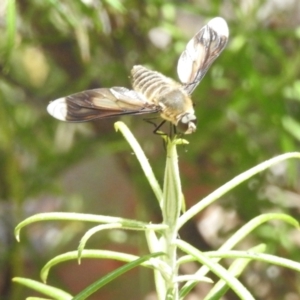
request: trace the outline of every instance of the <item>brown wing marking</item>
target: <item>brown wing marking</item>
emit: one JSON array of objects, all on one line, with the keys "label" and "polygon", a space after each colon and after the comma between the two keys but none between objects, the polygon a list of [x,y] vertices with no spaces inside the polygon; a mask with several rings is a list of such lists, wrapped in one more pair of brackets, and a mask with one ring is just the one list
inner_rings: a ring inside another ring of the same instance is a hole
[{"label": "brown wing marking", "polygon": [[213,19],[196,34],[189,42],[180,57],[178,62],[177,71],[180,80],[184,86],[184,89],[190,94],[192,93],[204,76],[211,65],[224,49],[228,40],[229,30],[226,22],[222,17],[217,17]]},{"label": "brown wing marking", "polygon": [[128,114],[136,115],[141,114],[158,112],[161,108],[148,101],[141,93],[121,87],[114,87],[112,88],[104,88],[85,91],[58,99],[50,103],[47,109],[50,114],[57,119],[72,122],[81,122],[93,120],[99,118],[106,118]]}]

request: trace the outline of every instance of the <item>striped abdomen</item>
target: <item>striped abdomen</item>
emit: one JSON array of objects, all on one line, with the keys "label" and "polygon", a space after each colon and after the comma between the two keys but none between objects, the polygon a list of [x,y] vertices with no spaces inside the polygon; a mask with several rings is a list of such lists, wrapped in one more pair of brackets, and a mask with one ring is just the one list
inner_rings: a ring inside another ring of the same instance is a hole
[{"label": "striped abdomen", "polygon": [[143,94],[148,100],[156,104],[160,97],[169,93],[175,90],[181,89],[181,85],[169,78],[163,75],[158,72],[150,70],[142,66],[138,65],[133,67],[131,72],[132,76],[132,83],[134,90],[139,92]]},{"label": "striped abdomen", "polygon": [[141,93],[151,102],[161,107],[161,117],[171,122],[177,126],[183,115],[190,114],[194,116],[194,112],[193,105],[192,101],[189,96],[186,92],[182,87],[182,85],[163,75],[155,71],[149,70],[142,66],[138,65],[133,67],[132,72],[132,83],[134,90]]}]

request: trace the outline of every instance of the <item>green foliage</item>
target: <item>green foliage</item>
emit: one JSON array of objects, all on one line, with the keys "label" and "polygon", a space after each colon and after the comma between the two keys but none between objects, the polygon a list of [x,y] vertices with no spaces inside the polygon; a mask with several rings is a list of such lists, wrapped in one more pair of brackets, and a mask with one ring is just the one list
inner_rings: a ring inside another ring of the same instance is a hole
[{"label": "green foliage", "polygon": [[[193,95],[198,119],[198,132],[188,137],[190,143],[179,150],[182,187],[188,208],[234,176],[277,154],[299,150],[299,60],[299,26],[296,22],[299,2],[279,7],[260,0],[246,6],[241,1],[200,1],[164,1],[114,0],[108,1],[7,0],[0,4],[0,214],[3,241],[1,243],[2,256],[0,263],[4,280],[0,299],[23,299],[26,293],[19,285],[9,284],[11,275],[35,278],[44,260],[77,244],[75,237],[84,229],[78,223],[65,225],[48,225],[56,239],[46,236],[47,229],[39,226],[26,230],[27,236],[18,246],[12,240],[12,228],[27,216],[46,211],[65,211],[102,213],[120,215],[137,212],[137,219],[152,221],[160,218],[158,205],[153,194],[125,142],[113,130],[113,120],[76,125],[59,123],[47,115],[46,106],[50,100],[85,89],[109,86],[130,86],[130,68],[136,64],[143,64],[176,79],[176,65],[178,57],[190,37],[210,18],[219,15],[227,19],[230,30],[230,40],[228,46],[211,68]],[[235,210],[232,227],[221,226],[219,235],[205,237],[200,246],[217,247],[229,231],[263,212],[277,212],[297,214],[299,207],[299,165],[294,160],[290,163],[284,163],[240,186],[223,199],[220,221]],[[160,139],[151,135],[153,128],[140,118],[126,118],[126,122],[138,138],[160,182],[163,177],[165,152]],[[273,252],[299,261],[299,252],[294,242],[296,233],[282,223],[275,231],[265,224],[253,233],[255,241],[263,240]],[[255,266],[258,281],[269,287],[267,293],[257,295],[257,299],[281,299],[289,292],[299,294],[296,275],[271,277]],[[164,33],[165,44],[155,45],[150,38],[154,28]],[[137,299],[153,288],[144,281],[138,283],[142,292],[134,291]],[[114,236],[104,236],[95,247],[114,244]],[[87,187],[95,181],[94,186],[111,187],[106,195]],[[140,241],[134,234],[126,236],[128,246],[140,245]],[[197,245],[201,240],[196,233],[189,242]],[[32,257],[29,268],[25,268],[25,258]],[[118,200],[112,202],[117,189],[121,191]],[[53,285],[68,285],[59,279]],[[121,185],[120,177],[130,179]],[[281,285],[277,280],[290,279]],[[184,238],[184,226],[180,235]],[[142,201],[137,205],[136,197]]]},{"label": "green foliage", "polygon": [[[94,222],[101,223],[88,231],[81,240],[77,253],[68,252],[53,259],[42,269],[41,274],[42,281],[46,282],[50,268],[67,260],[78,258],[96,258],[115,259],[128,262],[123,266],[102,277],[71,298],[74,299],[86,299],[110,282],[131,269],[140,265],[154,268],[157,298],[161,300],[166,299],[178,300],[184,298],[198,282],[208,282],[213,283],[212,279],[206,276],[209,270],[221,278],[205,299],[219,299],[230,288],[242,299],[250,300],[254,298],[245,286],[237,279],[252,260],[258,260],[290,268],[300,272],[300,264],[290,260],[275,256],[260,254],[267,249],[262,244],[251,250],[231,252],[231,249],[257,227],[267,221],[279,219],[299,228],[298,222],[290,216],[283,214],[269,214],[261,215],[253,219],[241,228],[224,243],[217,252],[218,259],[211,258],[209,253],[200,251],[188,243],[178,238],[178,230],[194,215],[202,211],[207,205],[215,202],[226,193],[245,180],[277,163],[290,158],[300,158],[300,153],[289,153],[276,157],[257,166],[239,175],[190,208],[180,216],[182,208],[182,193],[178,166],[177,145],[183,143],[183,139],[172,139],[164,137],[166,144],[166,162],[163,192],[161,190],[146,158],[143,154],[141,148],[124,123],[118,122],[115,127],[122,132],[136,154],[147,179],[157,197],[161,210],[162,220],[161,224],[149,224],[138,221],[97,215],[66,213],[46,213],[33,216],[20,223],[15,229],[15,233],[18,240],[22,228],[35,222],[50,220],[72,220]],[[126,253],[97,250],[84,250],[85,244],[90,237],[102,230],[112,230],[118,228],[137,231],[144,231],[151,254],[137,258],[132,255]],[[53,287],[46,286],[34,281],[29,281],[23,278],[15,278],[14,280],[54,299],[70,299],[70,295]],[[188,261],[198,261],[202,266],[196,273],[186,276],[179,276],[178,271],[180,266]],[[228,270],[218,263],[220,258],[231,257],[237,258]],[[187,256],[178,260],[178,247]],[[185,282],[184,286],[179,290],[178,282]]]}]

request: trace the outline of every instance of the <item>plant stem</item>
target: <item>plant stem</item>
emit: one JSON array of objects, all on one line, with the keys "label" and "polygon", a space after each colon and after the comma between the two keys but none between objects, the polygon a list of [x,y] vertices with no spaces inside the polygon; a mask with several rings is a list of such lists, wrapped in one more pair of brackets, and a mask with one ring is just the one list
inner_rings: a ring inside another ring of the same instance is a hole
[{"label": "plant stem", "polygon": [[167,142],[167,153],[165,174],[164,178],[163,199],[162,211],[163,219],[163,223],[169,226],[164,232],[163,241],[163,247],[166,254],[166,262],[170,267],[172,271],[172,275],[170,279],[166,284],[167,295],[166,299],[170,299],[175,300],[179,299],[178,289],[178,285],[174,279],[177,275],[178,271],[176,266],[177,252],[177,247],[174,242],[176,239],[178,234],[177,229],[177,224],[182,205],[182,195],[178,164],[177,146],[178,140],[175,138],[171,140],[168,137]]}]

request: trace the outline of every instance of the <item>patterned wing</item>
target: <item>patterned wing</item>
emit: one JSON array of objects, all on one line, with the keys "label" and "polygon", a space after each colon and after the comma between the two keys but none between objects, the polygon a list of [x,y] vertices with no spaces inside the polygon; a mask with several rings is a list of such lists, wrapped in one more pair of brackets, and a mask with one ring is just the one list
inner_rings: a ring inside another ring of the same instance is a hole
[{"label": "patterned wing", "polygon": [[85,91],[55,100],[50,103],[47,108],[48,113],[59,120],[73,122],[81,122],[88,121],[100,118],[106,118],[129,114],[135,115],[158,112],[161,108],[158,106],[148,101],[144,95],[138,92],[121,87],[115,87],[111,88],[103,88]]},{"label": "patterned wing", "polygon": [[185,50],[181,55],[178,62],[177,71],[179,78],[188,94],[192,93],[204,76],[211,65],[223,50],[227,44],[229,33],[228,27],[226,22],[222,17],[217,17],[213,19],[196,34],[188,43]]}]

